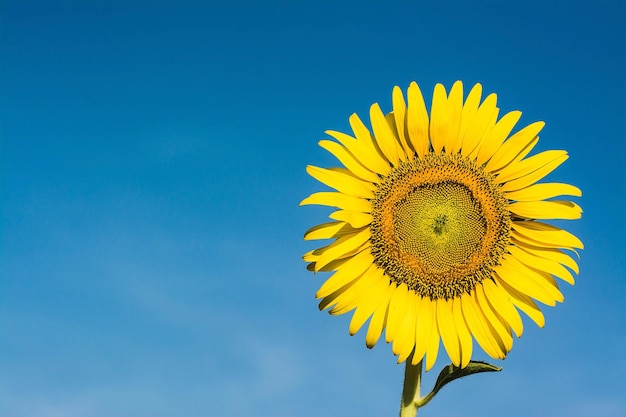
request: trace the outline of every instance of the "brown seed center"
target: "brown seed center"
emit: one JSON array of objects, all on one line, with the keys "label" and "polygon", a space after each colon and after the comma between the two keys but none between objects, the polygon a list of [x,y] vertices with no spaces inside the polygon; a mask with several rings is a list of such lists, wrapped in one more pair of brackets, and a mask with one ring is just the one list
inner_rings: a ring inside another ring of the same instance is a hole
[{"label": "brown seed center", "polygon": [[375,261],[396,284],[404,283],[422,296],[428,296],[432,299],[456,297],[471,290],[478,283],[491,275],[491,268],[497,264],[510,238],[510,220],[506,199],[494,183],[492,177],[471,162],[457,155],[437,155],[430,153],[423,159],[415,159],[395,167],[379,186],[372,202],[372,251]]}]

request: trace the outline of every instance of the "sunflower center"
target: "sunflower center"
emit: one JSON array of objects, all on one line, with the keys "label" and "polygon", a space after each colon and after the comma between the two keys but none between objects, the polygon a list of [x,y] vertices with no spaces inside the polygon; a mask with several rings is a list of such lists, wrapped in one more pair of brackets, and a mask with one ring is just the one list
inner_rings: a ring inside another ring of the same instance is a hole
[{"label": "sunflower center", "polygon": [[437,235],[441,235],[444,231],[445,228],[446,233],[449,229],[446,227],[447,223],[447,215],[445,214],[441,214],[435,218],[432,226],[433,232]]},{"label": "sunflower center", "polygon": [[491,268],[497,264],[510,238],[510,222],[507,201],[494,183],[491,176],[471,162],[457,155],[436,155],[431,153],[424,158],[402,163],[393,169],[380,185],[372,202],[372,251],[377,265],[382,268],[392,281],[398,284],[404,283],[419,294],[434,299],[455,297],[470,291],[478,283],[491,275]]},{"label": "sunflower center", "polygon": [[442,182],[437,184],[416,187],[395,205],[393,225],[398,242],[399,249],[404,253],[420,258],[429,270],[445,272],[456,265],[464,263],[479,248],[486,231],[486,224],[481,215],[481,208],[474,200],[470,191],[462,184],[451,182]]}]

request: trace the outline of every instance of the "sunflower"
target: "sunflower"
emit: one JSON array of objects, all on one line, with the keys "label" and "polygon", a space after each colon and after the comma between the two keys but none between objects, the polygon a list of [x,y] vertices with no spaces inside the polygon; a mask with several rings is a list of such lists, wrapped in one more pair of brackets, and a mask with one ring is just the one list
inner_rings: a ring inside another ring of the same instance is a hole
[{"label": "sunflower", "polygon": [[315,192],[300,203],[337,208],[329,216],[332,221],[310,228],[304,239],[335,239],[329,244],[304,254],[309,270],[333,272],[316,293],[321,308],[336,316],[354,310],[348,329],[352,336],[369,320],[364,341],[371,349],[384,333],[400,363],[409,359],[413,365],[425,359],[427,371],[434,365],[441,341],[454,366],[466,367],[472,355],[473,339],[492,358],[503,359],[512,348],[514,336],[521,337],[523,326],[520,310],[541,328],[545,319],[537,303],[552,306],[564,300],[555,277],[573,285],[579,267],[572,257],[584,245],[575,235],[543,221],[547,219],[579,219],[582,211],[578,204],[553,197],[582,195],[577,187],[562,183],[536,183],[568,159],[566,151],[550,150],[526,157],[537,143],[544,122],[535,122],[511,134],[522,113],[514,110],[499,118],[495,93],[481,101],[482,87],[477,83],[464,100],[463,84],[458,80],[447,94],[443,84],[435,85],[430,115],[417,83],[410,83],[406,99],[398,86],[392,92],[393,111],[385,115],[377,103],[370,107],[371,132],[355,113],[349,119],[353,135],[332,131],[325,132],[335,140],[320,140],[319,145],[336,157],[343,166],[334,168],[306,167],[309,175],[336,191]]}]

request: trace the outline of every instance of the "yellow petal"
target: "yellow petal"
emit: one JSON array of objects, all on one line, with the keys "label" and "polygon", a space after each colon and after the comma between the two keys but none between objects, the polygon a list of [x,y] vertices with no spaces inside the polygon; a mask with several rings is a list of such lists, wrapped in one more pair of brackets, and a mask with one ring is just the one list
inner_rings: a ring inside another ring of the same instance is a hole
[{"label": "yellow petal", "polygon": [[488,133],[480,144],[478,149],[478,153],[476,157],[476,161],[478,165],[482,165],[494,155],[498,150],[517,122],[521,116],[521,112],[517,111],[513,111],[504,115]]},{"label": "yellow petal", "polygon": [[512,239],[512,243],[521,248],[533,254],[533,255],[548,259],[552,261],[556,262],[565,266],[573,271],[577,274],[579,273],[579,269],[578,265],[574,259],[573,259],[565,253],[558,249],[552,248],[544,248],[536,246],[531,245],[525,242],[517,241],[516,239]]},{"label": "yellow petal", "polygon": [[559,219],[572,220],[581,218],[582,210],[580,206],[572,202],[568,201],[552,200],[554,201],[542,201],[516,202],[508,205],[509,210],[521,217],[532,219]]},{"label": "yellow petal", "polygon": [[388,302],[387,292],[388,294],[390,291],[390,285],[389,280],[384,277],[383,269],[375,268],[370,272],[373,276],[373,282],[370,291],[366,292],[356,308],[349,325],[349,331],[350,335],[356,334],[366,321],[383,302],[384,301]]},{"label": "yellow petal", "polygon": [[487,163],[485,169],[489,172],[493,172],[503,167],[509,163],[532,141],[536,138],[540,130],[544,127],[545,123],[543,122],[535,122],[525,127],[513,135],[503,144],[499,148],[493,156]]},{"label": "yellow petal", "polygon": [[332,293],[322,299],[321,300],[318,306],[319,310],[321,311],[331,307],[337,303],[337,299],[350,290],[359,280],[361,276],[355,277],[339,288]]},{"label": "yellow petal", "polygon": [[385,176],[390,170],[390,166],[380,155],[377,151],[371,149],[371,145],[366,144],[364,141],[360,141],[346,134],[337,131],[327,130],[325,133],[339,141],[343,146],[347,148],[352,155],[366,168],[371,171]]},{"label": "yellow petal", "polygon": [[321,168],[309,165],[306,170],[311,176],[326,185],[337,190],[338,191],[351,196],[370,199],[373,198],[373,186],[369,183],[365,182],[347,174],[333,170]]},{"label": "yellow petal", "polygon": [[317,298],[322,298],[327,296],[341,287],[359,276],[367,270],[373,263],[374,259],[369,250],[365,250],[358,253],[349,259],[332,275],[327,279],[314,296]]},{"label": "yellow petal", "polygon": [[400,147],[398,140],[395,136],[377,102],[370,107],[370,118],[375,137],[379,146],[386,158],[392,165],[397,166],[400,160],[406,160],[404,153]]},{"label": "yellow petal", "polygon": [[376,284],[377,276],[375,272],[377,268],[374,266],[370,266],[367,271],[363,274],[351,285],[349,289],[338,296],[335,301],[335,304],[329,312],[330,314],[335,315],[343,314],[357,307]]},{"label": "yellow petal", "polygon": [[429,119],[424,100],[421,91],[416,83],[412,82],[409,86],[407,93],[408,106],[407,111],[407,130],[412,147],[420,157],[424,157],[429,151],[430,142],[429,137]]},{"label": "yellow petal", "polygon": [[[348,260],[345,258],[341,258],[331,262],[322,268],[321,267],[320,271],[327,272],[331,272],[335,271]],[[307,264],[306,269],[311,272],[315,273],[315,262],[311,262]]]},{"label": "yellow petal", "polygon": [[[560,264],[559,263],[542,257],[536,256],[533,252],[524,250],[525,249],[515,246],[509,246],[509,252],[518,260],[528,266],[551,274],[569,283],[569,284],[574,285],[574,279],[571,273]],[[572,259],[566,256],[565,257]]]},{"label": "yellow petal", "polygon": [[448,104],[445,89],[443,85],[439,83],[435,85],[432,101],[431,111],[430,134],[431,142],[434,152],[437,154],[441,153],[448,136],[448,129],[450,125],[450,114],[448,110]]},{"label": "yellow petal", "polygon": [[509,165],[516,165],[525,158],[536,145],[539,140],[539,136],[535,136],[534,138],[530,140],[527,144],[522,147],[517,155],[509,162],[502,168],[499,168],[498,173],[504,168]]},{"label": "yellow petal", "polygon": [[543,282],[542,278],[537,276],[535,272],[531,271],[513,257],[509,256],[508,258],[503,258],[501,264],[494,268],[494,272],[505,282],[517,290],[546,305],[555,306],[556,302],[555,298],[546,287],[547,283]]},{"label": "yellow petal", "polygon": [[370,240],[371,233],[368,227],[356,233],[340,237],[334,242],[327,246],[321,254],[316,262],[316,272],[318,272],[320,268],[332,261],[341,257],[349,252],[357,249]]},{"label": "yellow petal", "polygon": [[413,357],[413,363],[415,364],[423,358],[428,348],[429,341],[431,340],[431,332],[436,331],[436,303],[427,298],[420,297],[418,304],[415,334],[415,345]]},{"label": "yellow petal", "polygon": [[452,300],[438,299],[437,302],[437,322],[438,328],[444,347],[452,362],[456,366],[460,366],[461,362],[461,357],[460,346],[452,312]]},{"label": "yellow petal", "polygon": [[558,302],[564,302],[564,295],[560,292],[558,284],[555,278],[550,274],[544,271],[538,270],[531,268],[531,269],[535,270],[538,277],[543,278],[544,285],[546,285],[551,288],[554,288],[559,295],[559,298],[554,298]]},{"label": "yellow petal", "polygon": [[402,363],[406,360],[413,350],[415,345],[415,337],[417,310],[420,296],[413,291],[409,290],[409,296],[406,301],[407,303],[407,308],[401,328],[396,335],[392,346],[392,350],[394,354],[398,355],[398,363]]},{"label": "yellow petal", "polygon": [[539,272],[528,267],[520,262],[514,256],[506,255],[502,257],[501,264],[495,267],[494,270],[501,279],[514,288],[523,293],[549,306],[554,306],[556,301],[563,301],[563,296],[558,289],[554,287],[542,277]]},{"label": "yellow petal", "polygon": [[493,308],[504,320],[511,327],[518,338],[523,334],[523,323],[521,318],[511,301],[511,297],[507,292],[497,285],[494,281],[488,279],[483,281],[483,287],[487,300]]},{"label": "yellow petal", "polygon": [[522,177],[531,173],[568,153],[566,151],[558,150],[551,150],[549,151],[545,151],[523,160],[516,163],[512,163],[502,168],[498,173],[495,180],[496,183],[501,184],[508,181]]},{"label": "yellow petal", "polygon": [[371,224],[372,220],[372,215],[368,213],[363,213],[347,210],[340,210],[332,213],[328,216],[332,219],[345,222],[354,228],[359,228],[367,226]]},{"label": "yellow petal", "polygon": [[461,151],[462,156],[472,159],[476,159],[482,144],[489,132],[495,127],[499,110],[496,106],[497,96],[494,94],[490,94],[479,108],[475,114],[463,137],[463,143]]},{"label": "yellow petal", "polygon": [[557,227],[544,223],[533,221],[514,221],[512,225],[514,231],[518,232],[519,234],[539,243],[539,246],[562,248],[568,249],[573,248],[583,249],[584,245],[577,237],[570,233]]},{"label": "yellow petal", "polygon": [[491,307],[486,298],[483,287],[479,285],[476,288],[476,296],[477,304],[481,312],[485,315],[486,322],[491,331],[493,338],[499,345],[505,355],[512,349],[513,340],[510,327],[502,322],[495,311]]},{"label": "yellow petal", "polygon": [[433,329],[430,334],[428,342],[428,347],[426,353],[426,357],[425,370],[428,371],[433,367],[436,361],[438,354],[440,336],[435,323],[435,325]]},{"label": "yellow petal", "polygon": [[566,154],[557,158],[538,169],[522,177],[503,183],[500,189],[504,192],[519,190],[529,186],[542,179],[569,158]]},{"label": "yellow petal", "polygon": [[[367,150],[367,152],[379,160],[383,161],[384,165],[390,166],[388,161],[380,149],[374,138],[368,129],[358,116],[357,114],[352,114],[349,118],[349,123],[357,139]],[[384,172],[378,171],[376,172],[384,174]]]},{"label": "yellow petal", "polygon": [[511,234],[512,242],[521,242],[531,246],[539,247],[544,248],[562,248],[570,250],[575,251],[574,249],[569,247],[565,248],[559,244],[555,244],[540,242],[527,237],[521,234],[513,228]]},{"label": "yellow petal", "polygon": [[539,184],[534,184],[520,190],[507,192],[505,194],[506,198],[517,201],[537,201],[565,195],[579,197],[583,195],[579,188],[569,184],[561,183],[541,183]]},{"label": "yellow petal", "polygon": [[345,222],[330,222],[314,226],[306,231],[304,236],[304,240],[309,240],[328,239],[338,237],[350,233],[354,233],[355,231],[352,227],[348,226]]},{"label": "yellow petal", "polygon": [[534,301],[527,295],[518,291],[509,285],[496,275],[495,277],[498,284],[500,286],[511,296],[511,301],[517,308],[523,312],[541,328],[545,325],[545,319],[541,311]]},{"label": "yellow petal", "polygon": [[387,344],[395,339],[397,333],[399,332],[408,307],[408,299],[409,295],[407,286],[404,283],[400,285],[394,293],[390,301],[388,315],[385,332]]},{"label": "yellow petal", "polygon": [[472,337],[464,319],[462,311],[461,300],[460,298],[454,298],[452,308],[452,313],[457,334],[460,346],[460,356],[461,360],[460,364],[461,368],[466,367],[471,359],[473,346]]},{"label": "yellow petal", "polygon": [[[306,261],[314,262],[318,262],[320,257],[329,249],[337,245],[337,239],[336,240],[325,246],[315,249],[307,254],[307,258]],[[348,255],[351,256],[356,253],[361,251],[359,248],[363,248],[365,246],[369,246],[369,241],[357,247],[356,245],[354,250],[347,251],[344,255],[339,256],[337,259],[343,258]],[[364,229],[353,229],[345,233],[342,229],[341,233],[336,237],[339,238],[343,238],[354,235]],[[348,225],[346,225],[346,230],[351,227]]]},{"label": "yellow petal", "polygon": [[317,192],[304,199],[299,205],[320,205],[340,208],[341,209],[366,213],[371,212],[371,202],[362,198],[352,196],[337,192]]},{"label": "yellow petal", "polygon": [[313,250],[304,254],[302,258],[304,262],[316,262],[319,257],[319,255],[316,255],[314,250]]},{"label": "yellow petal", "polygon": [[449,124],[447,128],[447,136],[445,139],[445,145],[446,152],[450,154],[457,153],[462,144],[462,138],[459,133],[463,108],[463,87],[461,81],[456,81],[452,87],[447,102],[447,110],[449,114]]},{"label": "yellow petal", "polygon": [[[384,116],[386,122],[391,130],[392,133],[395,138],[399,141],[399,139],[398,132],[395,119],[393,112],[390,112]],[[407,155],[411,155],[413,153],[406,154],[402,145],[403,144],[399,142],[398,145],[399,150],[400,154],[400,159],[405,160],[408,158]]]},{"label": "yellow petal", "polygon": [[402,91],[398,86],[394,86],[392,94],[393,116],[398,137],[406,155],[411,159],[414,152],[409,143],[410,143],[406,134],[405,136],[406,126],[407,108]]},{"label": "yellow petal", "polygon": [[474,288],[471,294],[463,293],[461,299],[461,304],[464,317],[468,327],[477,342],[484,351],[493,358],[498,359],[504,359],[506,352],[503,344],[501,349],[492,336],[491,331],[487,325],[486,319],[478,306]]},{"label": "yellow petal", "polygon": [[332,154],[351,172],[356,176],[363,180],[375,183],[379,183],[380,179],[378,175],[363,165],[343,146],[333,141],[327,140],[322,140],[318,142],[319,146],[325,149]]},{"label": "yellow petal", "polygon": [[378,341],[381,335],[387,320],[387,314],[390,300],[396,289],[396,285],[390,285],[381,304],[375,310],[370,321],[366,335],[366,346],[371,349]]},{"label": "yellow petal", "polygon": [[[450,152],[454,153],[458,152],[467,145],[469,145],[469,141],[465,141],[465,137],[469,127],[475,124],[475,117],[479,108],[482,91],[482,87],[481,84],[475,84],[472,89],[471,89],[463,106],[461,114],[461,121],[458,136],[460,140],[453,149],[451,146]],[[471,152],[471,149],[466,152]]]}]

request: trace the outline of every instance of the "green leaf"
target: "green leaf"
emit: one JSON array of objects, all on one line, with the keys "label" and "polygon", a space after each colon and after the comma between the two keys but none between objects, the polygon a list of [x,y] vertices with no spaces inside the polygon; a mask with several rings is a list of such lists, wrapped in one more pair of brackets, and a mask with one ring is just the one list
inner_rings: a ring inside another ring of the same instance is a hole
[{"label": "green leaf", "polygon": [[502,370],[502,368],[492,365],[486,362],[478,361],[470,361],[468,365],[464,368],[459,368],[452,364],[450,364],[443,368],[439,375],[431,392],[419,401],[419,405],[420,407],[427,404],[445,385],[454,380],[460,378],[473,374],[485,372],[498,372]]}]

